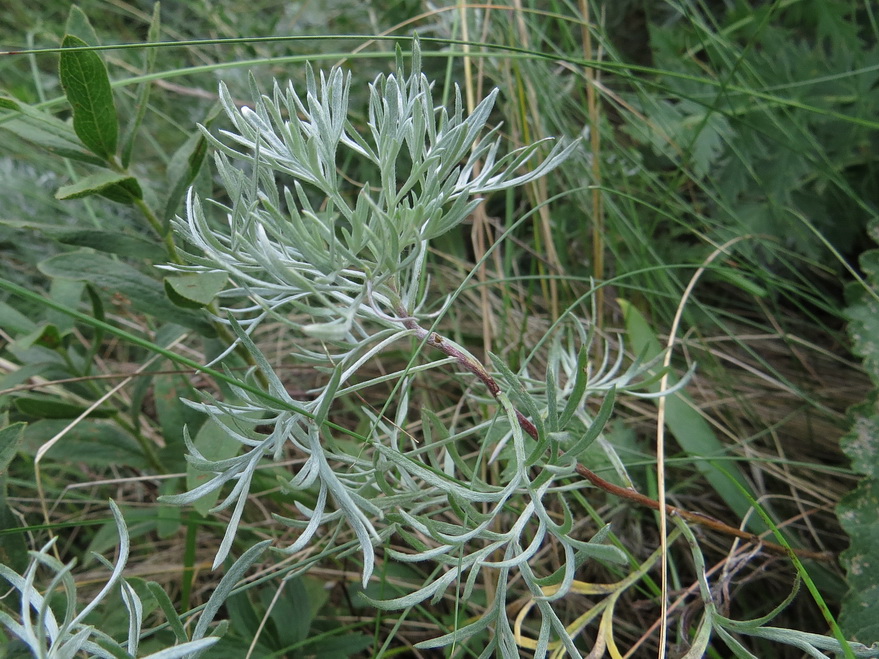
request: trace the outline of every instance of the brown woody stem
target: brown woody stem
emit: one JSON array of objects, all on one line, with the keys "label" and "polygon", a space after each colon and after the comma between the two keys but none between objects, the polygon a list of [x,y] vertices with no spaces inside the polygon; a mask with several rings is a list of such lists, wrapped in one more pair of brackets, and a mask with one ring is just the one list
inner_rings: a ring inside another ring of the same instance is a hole
[{"label": "brown woody stem", "polygon": [[[800,557],[824,561],[833,560],[832,553],[798,549],[790,550],[782,545],[764,540],[758,535],[744,531],[703,514],[686,510],[667,504],[665,508],[667,513],[723,534],[733,536],[748,542],[757,544],[775,553],[789,555],[791,551]],[[404,326],[412,331],[422,341],[456,360],[461,367],[475,375],[487,388],[496,400],[501,388],[480,362],[437,333],[429,331],[422,327],[403,310],[398,309]],[[602,478],[578,462],[576,472],[598,488],[613,495],[627,500],[638,505],[659,511],[660,506],[659,502],[634,490],[616,485]],[[516,409],[517,418],[521,428],[535,440],[539,439],[537,426]]]}]

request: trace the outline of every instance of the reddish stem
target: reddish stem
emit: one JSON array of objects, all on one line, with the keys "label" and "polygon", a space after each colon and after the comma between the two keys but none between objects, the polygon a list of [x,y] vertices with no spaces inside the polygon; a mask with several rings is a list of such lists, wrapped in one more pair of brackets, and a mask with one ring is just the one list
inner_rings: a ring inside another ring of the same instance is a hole
[{"label": "reddish stem", "polygon": [[[798,549],[790,550],[782,545],[766,541],[759,536],[742,530],[703,514],[686,510],[667,504],[665,508],[668,515],[675,515],[695,524],[760,545],[772,552],[787,555],[792,551],[800,557],[824,561],[833,560],[832,553]],[[494,398],[498,398],[501,388],[480,362],[464,352],[435,332],[431,332],[422,327],[404,311],[398,310],[403,317],[402,323],[424,342],[456,360],[461,367],[472,373],[482,381]],[[616,485],[602,478],[578,462],[575,471],[599,489],[647,508],[658,511],[660,506],[659,502],[634,490]],[[533,422],[516,409],[517,418],[521,428],[535,440],[539,439],[538,430]]]}]

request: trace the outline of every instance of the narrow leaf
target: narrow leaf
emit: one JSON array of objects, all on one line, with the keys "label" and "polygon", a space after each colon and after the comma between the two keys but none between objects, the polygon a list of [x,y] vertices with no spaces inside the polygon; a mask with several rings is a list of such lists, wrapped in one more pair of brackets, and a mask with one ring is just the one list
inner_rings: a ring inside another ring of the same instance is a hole
[{"label": "narrow leaf", "polygon": [[262,555],[267,547],[271,544],[271,540],[264,540],[250,547],[228,570],[209,599],[193,632],[193,641],[204,637],[210,624],[225,600],[231,595],[234,588],[252,564],[256,562]]},{"label": "narrow leaf", "polygon": [[[149,98],[152,85],[151,81],[144,81],[138,87],[135,115],[131,120],[126,130],[122,141],[121,156],[122,168],[128,168],[130,161],[136,136],[149,104]],[[160,3],[155,1],[150,27],[148,31],[147,42],[152,43],[158,41],[161,26],[160,17]],[[147,75],[153,73],[157,52],[157,48],[146,48],[144,74]],[[68,34],[72,33],[68,29]]]},{"label": "narrow leaf", "polygon": [[171,628],[175,635],[177,642],[182,643],[187,641],[188,637],[179,616],[176,611],[169,597],[162,586],[155,582],[147,582],[147,587],[153,596],[162,610]]},{"label": "narrow leaf", "polygon": [[127,175],[104,171],[83,178],[71,185],[63,186],[56,192],[55,197],[60,200],[76,199],[96,195],[103,196],[118,203],[131,204],[142,198],[143,194],[139,184],[135,178]]},{"label": "narrow leaf", "polygon": [[[208,142],[202,130],[195,130],[184,143],[173,155],[168,166],[167,175],[169,192],[164,204],[163,221],[166,225],[174,215],[188,189],[192,185],[202,168],[206,157]],[[209,128],[221,111],[222,106],[218,103],[210,111],[202,124],[205,129]]]},{"label": "narrow leaf", "polygon": [[[666,398],[666,424],[680,446],[694,461],[694,465],[733,511],[743,519],[751,509],[750,501],[742,493],[737,484],[748,490],[747,482],[736,464],[732,462],[721,463],[716,459],[725,457],[729,452],[718,439],[708,424],[697,411],[691,399],[681,391]],[[635,307],[624,300],[619,300],[624,315],[629,343],[636,354],[643,355],[649,360],[661,354],[662,349],[653,331],[645,318]],[[756,533],[765,531],[766,527],[757,516],[751,515],[748,522],[749,530]],[[669,387],[677,382],[673,376],[669,376]],[[649,388],[653,391],[658,391],[658,384]]]}]

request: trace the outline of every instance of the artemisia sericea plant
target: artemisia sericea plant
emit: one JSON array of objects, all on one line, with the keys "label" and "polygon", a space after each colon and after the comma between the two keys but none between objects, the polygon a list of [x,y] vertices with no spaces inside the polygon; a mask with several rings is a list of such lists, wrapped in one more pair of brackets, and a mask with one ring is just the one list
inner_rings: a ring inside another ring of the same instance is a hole
[{"label": "artemisia sericea plant", "polygon": [[[523,638],[506,611],[511,599],[528,596],[536,656],[553,651],[581,655],[553,605],[572,591],[577,570],[590,559],[626,563],[625,554],[606,542],[607,527],[586,539],[569,505],[571,489],[590,486],[576,473],[578,456],[602,434],[616,395],[636,395],[658,378],[655,364],[624,365],[622,349],[596,366],[587,359],[591,337],[586,323],[569,317],[546,340],[545,374],[537,376],[525,365],[515,373],[494,355],[489,369],[460,344],[436,331],[437,320],[424,309],[439,308],[440,317],[455,299],[429,306],[428,252],[431,241],[461,225],[487,195],[533,181],[561,165],[580,143],[562,141],[549,148],[547,140],[506,151],[496,128],[485,129],[499,91],[494,90],[465,117],[460,90],[455,86],[451,109],[434,104],[431,81],[422,73],[419,43],[415,39],[408,68],[398,47],[395,74],[381,74],[369,85],[367,129],[355,128],[348,115],[351,75],[338,68],[316,74],[308,67],[304,90],[278,83],[264,96],[252,82],[253,105],[238,108],[224,84],[219,95],[232,127],[216,136],[204,131],[215,150],[216,168],[229,201],[203,200],[192,191],[174,228],[185,242],[184,265],[166,266],[175,272],[225,274],[230,284],[219,295],[217,321],[227,325],[236,338],[222,357],[243,348],[252,355],[254,367],[223,401],[207,394],[189,404],[207,415],[241,446],[236,455],[218,461],[205,458],[187,435],[190,464],[211,476],[204,484],[165,500],[185,505],[219,492],[217,511],[229,509],[227,527],[213,565],[219,566],[230,553],[259,464],[293,454],[300,457],[283,486],[297,504],[299,515],[276,520],[299,531],[294,543],[276,549],[293,555],[307,548],[360,554],[364,587],[374,575],[376,547],[382,547],[385,560],[428,564],[429,579],[421,587],[393,599],[372,601],[379,608],[398,609],[441,598],[452,588],[463,601],[489,581],[493,595],[482,615],[419,647],[444,647],[490,630],[483,656],[518,657]],[[435,369],[456,370],[480,380],[496,414],[463,428],[448,427],[435,413],[422,409],[417,439],[404,431],[410,420],[412,383]],[[323,373],[323,385],[297,401],[257,344],[255,331],[268,322],[281,325],[293,340],[292,358]],[[372,422],[369,433],[354,435],[331,422],[335,403],[375,385],[394,385],[390,416],[363,404],[361,413]],[[365,364],[390,347],[415,349],[407,369],[370,378],[362,372]],[[559,570],[544,575],[533,558],[550,542],[559,557]],[[338,170],[341,162],[353,160],[373,177],[354,185]],[[473,456],[457,449],[476,438],[484,448]]]}]

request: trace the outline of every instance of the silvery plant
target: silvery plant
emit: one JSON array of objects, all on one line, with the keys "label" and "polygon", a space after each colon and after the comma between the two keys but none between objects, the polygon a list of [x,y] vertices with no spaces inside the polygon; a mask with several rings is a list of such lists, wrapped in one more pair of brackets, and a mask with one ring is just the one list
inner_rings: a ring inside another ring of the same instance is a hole
[{"label": "silvery plant", "polygon": [[[88,603],[80,608],[73,572],[75,562],[64,564],[53,555],[54,538],[38,550],[29,552],[30,559],[26,569],[21,575],[0,563],[0,574],[20,603],[17,618],[0,610],[0,623],[16,638],[5,650],[4,656],[31,656],[41,659],[70,659],[83,656],[110,659],[139,656],[138,649],[144,630],[144,604],[134,587],[123,576],[130,550],[128,531],[121,513],[115,503],[109,502],[120,539],[118,557],[114,566],[97,556],[110,571],[110,575],[97,594],[92,595]],[[222,605],[244,573],[264,552],[267,542],[263,540],[244,552],[220,582],[206,604],[193,630],[187,632],[161,586],[153,582],[147,583],[151,596],[160,601],[177,638],[175,645],[141,657],[145,659],[191,659],[199,656],[218,641],[224,625],[211,629],[211,624]],[[129,620],[127,639],[121,644],[86,619],[117,590],[117,586]],[[40,590],[38,577],[41,570],[51,576],[47,587]]]},{"label": "silvery plant", "polygon": [[[519,656],[506,610],[512,581],[525,586],[539,609],[538,657],[559,640],[573,656],[580,656],[552,604],[569,592],[576,571],[586,560],[625,561],[621,552],[602,541],[608,530],[580,539],[567,500],[571,489],[586,486],[574,473],[578,454],[600,437],[615,395],[643,387],[647,365],[623,368],[622,355],[592,366],[587,359],[591,335],[580,321],[565,323],[545,341],[545,374],[537,378],[526,366],[514,373],[493,355],[491,370],[458,343],[436,331],[443,313],[454,300],[447,298],[433,317],[425,313],[431,295],[428,252],[432,240],[460,226],[488,194],[529,183],[558,167],[578,146],[577,142],[550,147],[543,141],[506,152],[496,128],[485,130],[499,91],[494,90],[466,117],[458,87],[450,108],[436,106],[415,40],[408,75],[398,48],[395,74],[379,75],[369,86],[367,129],[355,128],[348,116],[351,75],[338,68],[316,74],[308,68],[304,90],[276,83],[268,96],[253,89],[254,104],[239,109],[224,85],[219,96],[233,128],[216,137],[204,131],[215,150],[216,168],[229,203],[188,196],[185,215],[174,226],[187,245],[186,265],[167,268],[188,273],[224,273],[229,280],[214,309],[236,338],[225,354],[246,349],[254,366],[230,399],[204,396],[188,404],[206,414],[242,446],[235,457],[214,461],[201,454],[187,434],[190,464],[213,477],[186,493],[165,498],[186,505],[219,490],[225,494],[214,511],[228,510],[228,525],[214,563],[219,566],[230,552],[258,466],[267,459],[304,455],[283,486],[297,502],[299,515],[276,520],[299,530],[295,542],[278,550],[293,554],[358,553],[362,560],[362,583],[367,585],[376,567],[376,548],[383,547],[384,559],[431,565],[425,585],[395,599],[372,602],[381,608],[403,608],[443,596],[453,586],[466,601],[477,584],[494,583],[495,596],[482,617],[420,647],[446,646],[490,628],[492,639],[483,656]],[[440,367],[482,381],[485,401],[498,410],[495,416],[465,428],[447,428],[435,414],[423,410],[418,439],[404,431],[412,411],[408,401],[413,381]],[[258,345],[256,330],[265,323],[280,324],[293,339],[293,359],[315,366],[325,383],[303,400],[294,399]],[[331,421],[335,402],[372,386],[394,384],[393,414],[363,406],[362,413],[372,422],[369,434],[353,436]],[[365,380],[361,368],[390,346],[415,348],[408,368]],[[551,575],[537,573],[532,558],[551,541],[564,568]],[[350,158],[371,168],[375,177],[354,186],[338,169]],[[486,448],[476,456],[459,454],[458,446],[478,438]],[[503,483],[485,481],[483,465],[497,462]],[[587,397],[604,401],[596,415],[588,412]],[[257,423],[265,434],[247,432]]]}]

